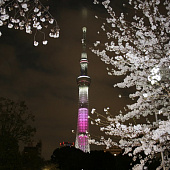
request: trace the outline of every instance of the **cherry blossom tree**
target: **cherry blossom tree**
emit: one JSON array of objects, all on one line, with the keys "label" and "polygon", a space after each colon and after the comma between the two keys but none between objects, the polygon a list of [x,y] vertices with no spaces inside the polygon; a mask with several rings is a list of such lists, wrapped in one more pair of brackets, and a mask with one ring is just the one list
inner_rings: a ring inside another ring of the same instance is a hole
[{"label": "cherry blossom tree", "polygon": [[[45,30],[48,28],[50,37],[57,38],[59,37],[59,27],[56,20],[54,18],[50,13],[49,10],[49,6],[45,7],[39,0],[0,0],[0,26],[8,25],[7,26],[8,28],[12,28],[21,30],[25,30],[26,33],[30,34],[34,33],[34,46],[38,46],[39,42],[37,41],[36,36],[38,33],[42,33],[43,39],[42,44],[45,45],[48,43],[46,36]],[[1,37],[2,33],[0,30],[0,35]]]},{"label": "cherry blossom tree", "polygon": [[[130,11],[129,15],[122,13],[120,15],[116,15],[111,6],[109,0],[107,0],[102,2],[107,11],[109,16],[103,24],[101,28],[106,34],[107,39],[105,43],[101,40],[96,41],[92,50],[96,55],[100,57],[102,61],[109,65],[107,69],[109,75],[119,76],[123,77],[122,82],[115,84],[114,87],[123,88],[128,88],[133,87],[136,91],[128,96],[135,103],[127,105],[121,113],[115,117],[111,115],[108,108],[104,109],[106,114],[107,115],[98,114],[94,108],[91,113],[96,115],[90,123],[101,126],[100,130],[104,132],[106,136],[102,136],[99,141],[92,139],[89,141],[92,143],[109,147],[116,145],[124,149],[125,150],[124,154],[129,154],[129,156],[133,156],[133,160],[140,159],[140,164],[137,164],[132,168],[137,169],[143,169],[144,165],[158,154],[161,155],[161,164],[158,168],[168,169],[170,160],[168,156],[170,148],[170,103],[169,99],[170,95],[170,88],[169,84],[170,78],[170,40],[169,36],[170,32],[170,4],[168,0],[129,0],[129,3],[125,4],[126,9]],[[113,135],[120,138],[119,142],[113,141]],[[141,156],[141,152],[144,152],[145,156]],[[94,3],[98,4],[99,2],[95,0]]]}]

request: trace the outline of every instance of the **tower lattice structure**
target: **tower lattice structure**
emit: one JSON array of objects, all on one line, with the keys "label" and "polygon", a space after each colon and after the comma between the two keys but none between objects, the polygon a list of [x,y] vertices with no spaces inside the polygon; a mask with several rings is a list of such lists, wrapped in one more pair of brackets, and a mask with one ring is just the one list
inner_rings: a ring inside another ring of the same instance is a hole
[{"label": "tower lattice structure", "polygon": [[79,93],[78,112],[77,129],[76,138],[75,147],[83,151],[84,152],[90,152],[90,146],[88,141],[89,139],[89,132],[88,134],[89,129],[88,114],[89,111],[88,106],[89,108],[88,94],[89,88],[91,81],[90,77],[87,74],[88,66],[88,62],[86,50],[86,27],[83,27],[83,37],[82,42],[83,50],[81,54],[80,65],[81,76],[77,77],[77,84],[79,89]]}]

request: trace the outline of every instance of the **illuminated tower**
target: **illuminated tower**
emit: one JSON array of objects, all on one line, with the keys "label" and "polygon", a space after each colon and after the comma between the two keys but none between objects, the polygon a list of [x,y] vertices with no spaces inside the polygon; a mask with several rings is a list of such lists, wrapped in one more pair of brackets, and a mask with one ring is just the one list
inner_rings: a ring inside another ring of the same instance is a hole
[{"label": "illuminated tower", "polygon": [[81,53],[80,66],[81,75],[77,78],[77,82],[79,89],[79,96],[78,111],[77,130],[76,138],[75,147],[85,152],[90,152],[90,147],[88,142],[89,136],[88,132],[89,128],[88,119],[88,104],[89,106],[88,99],[88,91],[90,84],[91,80],[89,76],[87,75],[88,63],[86,49],[86,27],[83,27],[83,38],[82,40],[83,52]]}]

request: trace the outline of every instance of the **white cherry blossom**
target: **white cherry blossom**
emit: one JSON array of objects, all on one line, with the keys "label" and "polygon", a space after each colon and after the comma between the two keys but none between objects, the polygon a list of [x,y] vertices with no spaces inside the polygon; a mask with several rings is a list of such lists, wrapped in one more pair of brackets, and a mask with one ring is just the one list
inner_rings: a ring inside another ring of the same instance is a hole
[{"label": "white cherry blossom", "polygon": [[[170,166],[167,162],[170,160],[163,160],[166,156],[167,151],[170,150],[170,104],[170,84],[169,86],[170,78],[170,57],[169,53],[170,49],[170,39],[169,35],[170,29],[170,6],[168,0],[154,0],[150,1],[146,0],[142,1],[138,0],[130,0],[128,5],[125,6],[125,11],[130,10],[134,15],[131,19],[122,14],[117,17],[110,4],[110,0],[102,2],[109,15],[101,27],[104,33],[105,31],[108,42],[98,39],[94,44],[93,52],[100,57],[103,62],[110,65],[111,69],[107,69],[109,75],[117,76],[121,76],[123,77],[122,81],[114,85],[114,87],[125,88],[133,87],[136,91],[126,96],[133,100],[133,104],[128,104],[125,109],[120,111],[120,114],[113,116],[105,109],[105,115],[101,115],[94,110],[93,113],[93,117],[96,112],[96,120],[100,119],[101,120],[96,122],[100,125],[100,130],[106,134],[105,138],[100,141],[91,141],[95,144],[105,144],[107,148],[108,146],[117,145],[125,150],[125,154],[130,153],[133,157],[135,161],[138,157],[140,160],[140,164],[135,165],[132,169],[138,169],[143,168],[146,162],[157,154],[166,155],[162,157],[162,165],[164,169]],[[117,143],[112,140],[107,140],[113,136],[123,138]],[[143,151],[145,154],[145,158],[140,158],[139,154]],[[120,93],[118,98],[124,98],[122,96]],[[95,120],[92,124],[96,124]],[[131,152],[134,147],[133,154]],[[131,123],[128,125],[127,121]]]},{"label": "white cherry blossom", "polygon": [[34,46],[38,46],[39,43],[36,41],[34,41]]},{"label": "white cherry blossom", "polygon": [[49,42],[46,40],[44,40],[43,43],[45,45]]}]

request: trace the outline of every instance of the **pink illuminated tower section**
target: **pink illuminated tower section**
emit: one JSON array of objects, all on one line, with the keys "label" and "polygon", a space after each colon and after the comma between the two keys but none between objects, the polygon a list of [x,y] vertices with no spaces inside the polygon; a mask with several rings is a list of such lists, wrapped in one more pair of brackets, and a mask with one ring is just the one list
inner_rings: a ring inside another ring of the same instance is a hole
[{"label": "pink illuminated tower section", "polygon": [[76,138],[75,147],[85,152],[90,152],[90,147],[88,142],[89,136],[89,132],[88,134],[89,129],[88,120],[88,104],[89,106],[88,97],[88,91],[90,84],[91,80],[89,76],[87,75],[88,63],[86,49],[86,27],[83,27],[83,37],[82,41],[83,51],[81,54],[80,67],[81,75],[77,78],[77,82],[79,89],[79,93],[78,114],[77,127],[77,131]]}]

